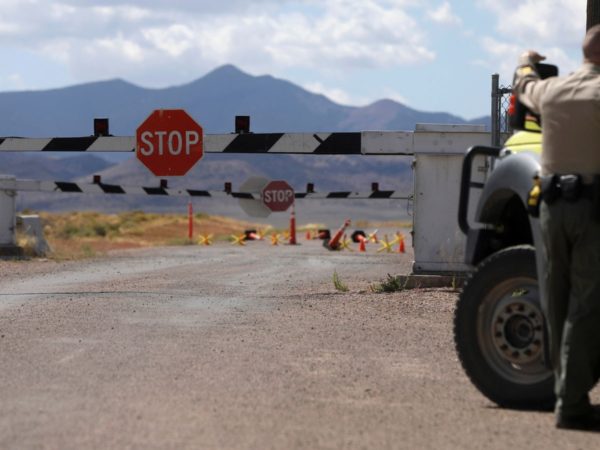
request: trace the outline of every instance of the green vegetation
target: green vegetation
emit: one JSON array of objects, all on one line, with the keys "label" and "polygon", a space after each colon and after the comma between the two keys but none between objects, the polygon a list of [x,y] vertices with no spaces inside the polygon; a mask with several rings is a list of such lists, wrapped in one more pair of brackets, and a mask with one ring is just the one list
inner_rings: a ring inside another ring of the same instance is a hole
[{"label": "green vegetation", "polygon": [[181,237],[176,237],[178,238],[174,238],[167,241],[167,245],[174,246],[178,246],[195,245],[196,243],[195,241],[190,239],[186,237],[185,238]]},{"label": "green vegetation", "polygon": [[382,281],[378,284],[374,284],[370,286],[371,291],[375,293],[387,293],[401,291],[405,289],[407,284],[408,278],[403,279],[403,277],[397,276],[393,276],[388,273],[387,279]]},{"label": "green vegetation", "polygon": [[85,244],[81,246],[81,252],[83,256],[83,257],[90,258],[95,256],[97,254],[96,253],[92,247],[88,244]]},{"label": "green vegetation", "polygon": [[334,271],[333,276],[333,283],[336,290],[342,292],[348,292],[349,289],[346,284],[343,283],[339,277],[337,271]]},{"label": "green vegetation", "polygon": [[[105,214],[92,211],[61,213],[38,213],[42,220],[45,237],[52,251],[46,257],[58,260],[84,258],[105,254],[109,251],[131,248],[171,245],[196,245],[198,235],[213,235],[213,242],[227,240],[231,234],[239,234],[243,229],[257,228],[257,224],[245,222],[218,216],[210,216],[201,212],[195,213],[193,226],[194,238],[188,240],[189,226],[189,218],[187,214],[167,214],[151,213],[136,210],[113,214]],[[23,242],[22,247],[32,247],[31,254],[35,253],[31,243]]]},{"label": "green vegetation", "polygon": [[116,220],[106,220],[106,217],[96,213],[87,213],[83,214],[78,214],[71,220],[60,220],[56,225],[55,232],[56,236],[62,239],[68,239],[86,237],[102,237],[113,236],[119,233],[120,222]]}]

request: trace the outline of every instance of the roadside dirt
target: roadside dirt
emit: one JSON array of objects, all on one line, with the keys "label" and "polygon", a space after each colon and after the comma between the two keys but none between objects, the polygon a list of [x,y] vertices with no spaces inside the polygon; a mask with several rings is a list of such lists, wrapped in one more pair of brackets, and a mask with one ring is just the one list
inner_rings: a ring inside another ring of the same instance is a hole
[{"label": "roadside dirt", "polygon": [[[332,449],[336,448],[465,449],[543,448],[548,449],[597,448],[600,435],[554,430],[552,414],[499,409],[479,394],[466,378],[454,353],[451,321],[457,292],[449,288],[408,290],[387,294],[373,294],[369,286],[392,274],[410,273],[412,254],[378,253],[372,243],[367,254],[327,251],[316,241],[303,241],[301,246],[271,246],[266,242],[253,242],[242,248],[223,243],[208,247],[193,246],[124,250],[81,261],[0,262],[0,448],[85,449],[89,448]],[[338,292],[331,281],[334,270],[350,291]]]},{"label": "roadside dirt", "polygon": [[[88,211],[84,212],[54,213],[40,213],[45,236],[51,249],[49,256],[53,260],[79,259],[104,255],[113,250],[171,245],[187,245],[197,243],[199,235],[210,236],[211,241],[226,241],[233,235],[239,235],[247,229],[260,229],[255,223],[218,216],[214,216],[198,213],[192,215],[192,229],[194,240],[188,240],[189,226],[189,217],[181,214],[168,214],[146,213],[139,211],[130,211],[117,214],[107,214]],[[21,246],[27,248],[29,238],[22,233],[18,235]]]}]

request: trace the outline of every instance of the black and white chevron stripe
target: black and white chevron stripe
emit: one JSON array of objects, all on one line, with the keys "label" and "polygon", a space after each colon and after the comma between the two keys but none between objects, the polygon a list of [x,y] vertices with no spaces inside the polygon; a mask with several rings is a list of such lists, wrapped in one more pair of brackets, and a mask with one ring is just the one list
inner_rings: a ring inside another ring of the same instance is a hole
[{"label": "black and white chevron stripe", "polygon": [[255,133],[222,135],[206,135],[205,140],[205,147],[207,152],[237,153],[267,153],[310,154],[361,154],[361,133],[354,133]]},{"label": "black and white chevron stripe", "polygon": [[[203,144],[204,153],[275,153],[298,154],[346,155],[361,154],[362,139],[360,132],[340,133],[265,133],[225,134],[205,135]],[[10,151],[14,152],[25,151],[100,152],[135,152],[135,137],[99,136],[84,137],[25,138],[21,137],[0,137],[0,151]]]},{"label": "black and white chevron stripe", "polygon": [[88,136],[90,137],[65,137],[43,138],[5,137],[0,137],[0,151],[18,152],[21,151],[53,151],[76,152],[131,152],[135,151],[135,137],[118,137],[114,136],[102,137]]},{"label": "black and white chevron stripe", "polygon": [[[262,200],[260,193],[216,191],[182,188],[171,188],[164,186],[143,187],[101,183],[85,183],[58,181],[14,180],[7,182],[0,180],[0,190],[7,190],[39,192],[98,194],[173,196],[220,198],[229,198]],[[349,191],[325,192],[295,192],[295,199],[407,199],[412,197],[399,191],[378,191],[364,193]]]},{"label": "black and white chevron stripe", "polygon": [[[202,150],[206,153],[310,154],[319,155],[414,155],[414,141],[412,132],[380,131],[365,131],[361,132],[275,133],[215,134],[204,135]],[[56,137],[46,138],[0,137],[0,152],[42,151],[85,152],[135,152],[136,140],[131,136],[88,136],[84,137]]]},{"label": "black and white chevron stripe", "polygon": [[321,193],[317,192],[307,193],[295,193],[295,198],[298,199],[408,199],[410,196],[399,191],[373,191],[368,193],[364,193],[348,191],[339,191],[337,192],[325,192]]}]

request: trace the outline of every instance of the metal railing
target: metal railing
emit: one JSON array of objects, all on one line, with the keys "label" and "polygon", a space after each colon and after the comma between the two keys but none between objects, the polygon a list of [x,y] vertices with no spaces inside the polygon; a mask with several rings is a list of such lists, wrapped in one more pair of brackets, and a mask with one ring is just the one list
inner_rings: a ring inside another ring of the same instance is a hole
[{"label": "metal railing", "polygon": [[493,74],[492,77],[491,102],[491,146],[500,147],[508,138],[512,131],[509,123],[507,114],[510,102],[510,95],[512,91],[511,86],[501,86],[499,83],[499,74]]}]

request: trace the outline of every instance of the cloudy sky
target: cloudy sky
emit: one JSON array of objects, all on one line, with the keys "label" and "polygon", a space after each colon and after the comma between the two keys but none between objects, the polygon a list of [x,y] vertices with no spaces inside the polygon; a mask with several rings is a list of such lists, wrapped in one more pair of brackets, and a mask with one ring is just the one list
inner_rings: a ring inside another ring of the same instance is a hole
[{"label": "cloudy sky", "polygon": [[381,98],[392,98],[419,110],[451,112],[469,118],[489,114],[490,75],[499,72],[504,82],[510,82],[516,58],[523,49],[536,48],[559,65],[563,73],[573,70],[580,62],[579,45],[584,32],[586,0],[159,0],[0,0],[0,91],[44,89],[119,77],[145,87],[165,87],[189,82],[226,63],[231,63],[253,75],[268,74],[291,81],[311,91],[322,93],[339,103],[362,106]]}]

